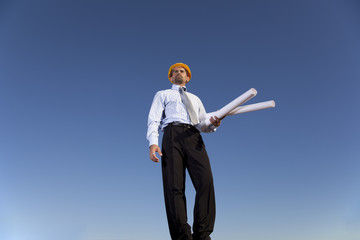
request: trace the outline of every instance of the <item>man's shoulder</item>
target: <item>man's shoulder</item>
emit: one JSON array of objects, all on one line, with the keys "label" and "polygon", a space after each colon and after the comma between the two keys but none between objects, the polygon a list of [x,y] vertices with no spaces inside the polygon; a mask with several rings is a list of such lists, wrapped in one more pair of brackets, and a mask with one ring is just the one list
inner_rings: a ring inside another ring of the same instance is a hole
[{"label": "man's shoulder", "polygon": [[190,95],[193,99],[194,98],[200,101],[200,98],[194,94],[189,92],[187,92],[189,96]]},{"label": "man's shoulder", "polygon": [[169,93],[171,93],[177,90],[169,89],[163,89],[165,90],[160,90],[156,92],[156,95],[165,95]]}]

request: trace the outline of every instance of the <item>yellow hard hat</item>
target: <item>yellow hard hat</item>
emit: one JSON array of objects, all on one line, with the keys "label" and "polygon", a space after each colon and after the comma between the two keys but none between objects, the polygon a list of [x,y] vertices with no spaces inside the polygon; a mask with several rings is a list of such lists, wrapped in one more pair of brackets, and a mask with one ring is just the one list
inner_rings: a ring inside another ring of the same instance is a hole
[{"label": "yellow hard hat", "polygon": [[185,68],[188,74],[189,80],[191,79],[191,73],[190,69],[186,64],[182,63],[177,63],[173,65],[169,68],[168,77],[171,82],[171,76],[170,78],[172,70],[172,69],[176,67],[181,67]]}]

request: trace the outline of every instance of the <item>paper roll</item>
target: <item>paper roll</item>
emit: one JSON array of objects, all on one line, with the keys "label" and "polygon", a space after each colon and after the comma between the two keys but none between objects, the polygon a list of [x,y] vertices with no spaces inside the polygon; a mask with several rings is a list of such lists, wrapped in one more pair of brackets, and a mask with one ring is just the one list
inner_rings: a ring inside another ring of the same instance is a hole
[{"label": "paper roll", "polygon": [[238,107],[232,110],[228,115],[233,115],[243,113],[260,110],[268,108],[272,108],[275,107],[275,101],[271,100],[270,101],[255,103],[257,104],[252,104]]},{"label": "paper roll", "polygon": [[207,115],[206,119],[203,121],[199,123],[198,128],[201,129],[205,128],[211,125],[210,118],[211,116],[215,116],[221,119],[222,118],[226,116],[233,110],[240,105],[246,102],[255,96],[256,96],[257,93],[256,89],[252,88],[246,92],[235,99],[233,101],[226,105],[222,108],[215,112],[209,113]]}]

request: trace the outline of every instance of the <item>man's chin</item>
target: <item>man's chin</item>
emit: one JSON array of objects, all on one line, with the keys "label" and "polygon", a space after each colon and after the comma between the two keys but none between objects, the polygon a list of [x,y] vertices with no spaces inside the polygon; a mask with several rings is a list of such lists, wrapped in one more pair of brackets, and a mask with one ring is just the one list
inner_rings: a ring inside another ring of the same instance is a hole
[{"label": "man's chin", "polygon": [[175,79],[174,83],[178,85],[181,85],[185,82],[181,81],[176,81]]}]

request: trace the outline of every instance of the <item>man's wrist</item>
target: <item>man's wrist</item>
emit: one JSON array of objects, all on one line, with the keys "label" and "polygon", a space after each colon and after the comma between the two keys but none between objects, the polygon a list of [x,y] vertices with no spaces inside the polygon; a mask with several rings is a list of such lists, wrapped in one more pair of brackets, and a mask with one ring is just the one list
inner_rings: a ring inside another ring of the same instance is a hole
[{"label": "man's wrist", "polygon": [[149,147],[153,145],[158,145],[158,137],[151,137],[149,140]]}]

